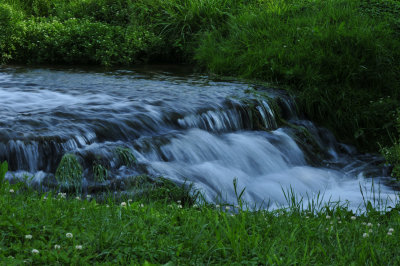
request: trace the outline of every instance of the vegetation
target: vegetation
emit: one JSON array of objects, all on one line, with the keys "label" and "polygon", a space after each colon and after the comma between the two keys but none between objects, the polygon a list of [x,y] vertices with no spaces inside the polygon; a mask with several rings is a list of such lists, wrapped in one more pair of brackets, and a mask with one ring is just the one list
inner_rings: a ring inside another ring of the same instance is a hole
[{"label": "vegetation", "polygon": [[[128,194],[117,199],[111,195],[101,203],[89,195],[83,198],[63,193],[54,193],[41,194],[22,183],[12,185],[3,181],[6,168],[5,162],[1,167],[0,198],[0,260],[6,265],[16,265],[27,263],[32,265],[53,264],[140,264],[144,265],[161,264],[275,264],[279,265],[298,264],[377,264],[394,265],[400,263],[400,257],[397,250],[399,245],[400,217],[397,204],[391,211],[379,212],[373,208],[371,203],[366,203],[367,211],[357,215],[339,203],[324,206],[312,205],[306,210],[293,198],[287,200],[292,203],[289,207],[271,211],[258,210],[252,211],[248,210],[238,196],[239,205],[235,206],[230,205],[188,204],[180,200],[171,203],[170,197],[148,198],[144,196],[139,200],[130,200]],[[178,196],[186,193],[176,191]]]},{"label": "vegetation", "polygon": [[74,154],[65,154],[62,158],[56,171],[55,177],[62,189],[79,191],[81,188],[83,170],[77,158]]}]

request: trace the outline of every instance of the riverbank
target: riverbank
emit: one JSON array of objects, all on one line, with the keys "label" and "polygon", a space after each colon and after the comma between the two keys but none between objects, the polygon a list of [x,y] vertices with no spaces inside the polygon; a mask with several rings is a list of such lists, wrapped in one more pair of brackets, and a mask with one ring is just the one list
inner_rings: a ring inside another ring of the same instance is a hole
[{"label": "riverbank", "polygon": [[28,263],[33,265],[48,264],[128,264],[132,262],[143,265],[164,264],[275,264],[279,265],[298,264],[367,264],[371,263],[383,265],[400,264],[400,258],[397,251],[399,244],[399,208],[388,209],[384,212],[378,212],[370,205],[361,213],[355,214],[343,204],[339,203],[318,206],[317,201],[307,209],[302,209],[295,199],[287,199],[291,207],[268,211],[261,210],[251,211],[239,200],[239,206],[225,205],[195,204],[184,199],[173,201],[169,198],[154,200],[147,198],[131,201],[129,194],[119,198],[111,196],[105,200],[99,201],[89,195],[78,196],[61,193],[39,193],[22,183],[11,185],[7,182],[3,182],[5,168],[2,166],[0,188],[0,260],[9,265]]}]

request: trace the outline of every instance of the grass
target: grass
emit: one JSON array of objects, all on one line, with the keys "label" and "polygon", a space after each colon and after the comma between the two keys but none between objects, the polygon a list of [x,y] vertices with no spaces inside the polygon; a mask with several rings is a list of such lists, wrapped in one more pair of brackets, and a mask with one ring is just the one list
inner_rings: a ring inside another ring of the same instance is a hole
[{"label": "grass", "polygon": [[271,211],[247,209],[241,201],[239,206],[202,204],[186,205],[180,201],[172,202],[167,198],[155,200],[140,199],[132,201],[127,194],[124,198],[115,198],[110,195],[105,201],[98,202],[94,197],[80,198],[73,194],[38,193],[22,183],[12,185],[2,181],[0,187],[0,260],[7,265],[16,265],[27,263],[32,265],[53,264],[72,264],[76,265],[95,264],[113,265],[118,264],[137,264],[142,265],[165,264],[275,264],[279,265],[298,264],[308,265],[313,264],[377,264],[394,265],[400,263],[400,257],[398,253],[400,225],[399,206],[389,211],[380,212],[373,209],[356,215],[345,207],[338,204],[331,206],[322,206],[317,209],[303,209],[297,204]]}]

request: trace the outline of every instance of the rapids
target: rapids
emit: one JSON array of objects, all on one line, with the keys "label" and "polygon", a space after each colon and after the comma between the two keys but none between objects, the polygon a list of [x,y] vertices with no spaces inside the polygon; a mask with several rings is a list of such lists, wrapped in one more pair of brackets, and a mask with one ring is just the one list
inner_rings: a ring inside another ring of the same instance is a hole
[{"label": "rapids", "polygon": [[[257,87],[237,81],[218,81],[202,75],[166,67],[155,69],[117,70],[4,67],[0,69],[0,161],[8,160],[10,170],[6,177],[11,180],[20,179],[27,176],[30,183],[45,190],[54,188],[57,184],[54,174],[63,155],[69,153],[75,154],[83,167],[82,188],[87,192],[95,183],[92,170],[93,162],[101,162],[111,172],[104,184],[145,173],[154,177],[163,176],[179,184],[185,181],[193,182],[196,188],[201,190],[207,200],[213,202],[224,201],[236,203],[233,180],[237,178],[239,190],[245,188],[244,199],[251,205],[283,205],[287,203],[283,191],[291,191],[306,198],[314,198],[318,195],[324,195],[324,201],[346,201],[353,207],[361,206],[364,201],[359,189],[379,193],[381,198],[394,200],[395,192],[389,185],[380,156],[359,153],[350,146],[338,143],[330,132],[313,124],[296,111],[295,100],[281,91]],[[114,151],[119,147],[128,148],[137,159],[137,165],[129,166],[119,163]]]}]

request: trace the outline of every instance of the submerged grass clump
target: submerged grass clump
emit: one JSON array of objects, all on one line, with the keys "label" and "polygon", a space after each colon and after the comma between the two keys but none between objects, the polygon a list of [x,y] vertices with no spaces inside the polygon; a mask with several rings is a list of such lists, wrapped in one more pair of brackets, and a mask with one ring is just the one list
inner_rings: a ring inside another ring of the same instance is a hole
[{"label": "submerged grass clump", "polygon": [[299,204],[292,202],[289,207],[269,211],[261,210],[248,210],[240,200],[240,190],[238,195],[240,205],[213,205],[199,202],[190,207],[179,200],[173,203],[160,199],[145,202],[140,199],[132,200],[128,196],[119,198],[110,197],[100,203],[93,197],[85,199],[70,197],[66,195],[57,196],[51,193],[42,194],[18,184],[11,185],[7,182],[2,182],[0,188],[0,261],[6,265],[31,264],[140,264],[256,264],[277,264],[281,265],[296,264],[376,264],[395,265],[400,263],[398,252],[400,230],[398,204],[390,211],[383,212],[371,210],[357,214],[339,204],[332,206],[321,206],[314,210],[301,209]]},{"label": "submerged grass clump", "polygon": [[137,160],[130,149],[125,147],[117,147],[115,150],[115,152],[118,158],[120,163],[123,165],[130,166],[134,166],[137,162]]},{"label": "submerged grass clump", "polygon": [[82,179],[83,170],[77,158],[74,154],[65,154],[62,158],[57,168],[55,175],[56,180],[60,183],[61,189],[74,190],[80,191]]}]

